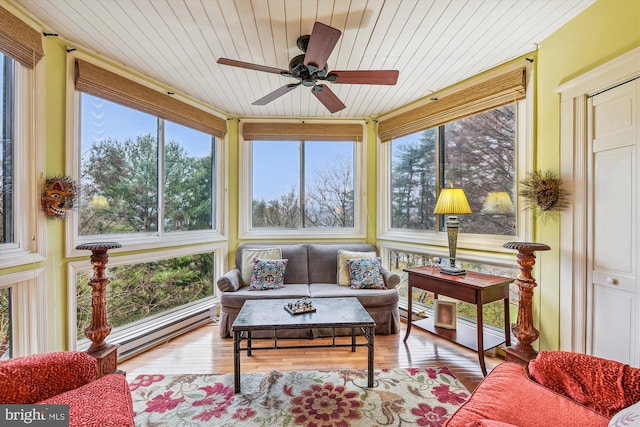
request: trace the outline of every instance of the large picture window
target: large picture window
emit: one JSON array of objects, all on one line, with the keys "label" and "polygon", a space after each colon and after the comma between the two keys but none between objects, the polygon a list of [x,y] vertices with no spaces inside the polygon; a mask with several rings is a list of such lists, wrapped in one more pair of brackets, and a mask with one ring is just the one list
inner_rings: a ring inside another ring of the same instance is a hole
[{"label": "large picture window", "polygon": [[[178,231],[211,230],[213,223],[215,140],[212,136],[88,94],[81,94],[81,181],[79,236],[104,234],[159,233]],[[163,180],[157,179],[164,171]]]},{"label": "large picture window", "polygon": [[289,229],[310,228],[353,228],[354,221],[354,143],[341,141],[253,141],[252,146],[252,224],[253,228],[285,228]]},{"label": "large picture window", "polygon": [[448,186],[450,182],[464,189],[473,214],[459,216],[461,233],[512,236],[517,235],[516,159],[517,125],[517,104],[514,103],[391,140],[390,209],[391,228],[411,230],[440,230],[443,224],[433,213],[439,186]]},{"label": "large picture window", "polygon": [[14,89],[15,85],[14,74],[14,62],[11,58],[0,53],[0,139],[0,244],[14,243],[14,220],[15,216],[14,207],[14,125],[15,121],[14,116]]}]

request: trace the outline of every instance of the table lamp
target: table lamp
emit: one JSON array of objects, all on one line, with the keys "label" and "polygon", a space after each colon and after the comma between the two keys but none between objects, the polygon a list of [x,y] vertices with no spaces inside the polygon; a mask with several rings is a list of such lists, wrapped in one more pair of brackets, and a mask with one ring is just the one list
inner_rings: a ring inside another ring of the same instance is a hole
[{"label": "table lamp", "polygon": [[454,275],[462,275],[466,273],[464,269],[456,267],[455,263],[457,242],[459,223],[457,215],[462,214],[470,214],[471,210],[462,188],[453,188],[453,181],[450,181],[450,188],[443,188],[440,193],[434,210],[434,214],[448,215],[446,223],[448,242],[450,266],[441,266],[440,272],[445,274]]}]

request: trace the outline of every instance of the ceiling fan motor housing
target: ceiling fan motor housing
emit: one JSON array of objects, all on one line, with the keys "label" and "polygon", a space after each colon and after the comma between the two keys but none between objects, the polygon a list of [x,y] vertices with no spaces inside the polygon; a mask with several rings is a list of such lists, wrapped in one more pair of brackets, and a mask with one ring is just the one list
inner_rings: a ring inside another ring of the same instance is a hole
[{"label": "ceiling fan motor housing", "polygon": [[322,78],[326,76],[328,72],[328,66],[329,65],[325,64],[324,68],[319,70],[312,66],[310,67],[304,64],[305,54],[300,55],[296,56],[290,60],[289,67],[290,74],[292,77],[304,80],[315,80],[318,78]]}]

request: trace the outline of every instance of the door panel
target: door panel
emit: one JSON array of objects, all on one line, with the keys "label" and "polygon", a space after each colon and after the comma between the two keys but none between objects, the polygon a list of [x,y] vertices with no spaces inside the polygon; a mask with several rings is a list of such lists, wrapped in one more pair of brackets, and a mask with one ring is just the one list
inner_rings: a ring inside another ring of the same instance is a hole
[{"label": "door panel", "polygon": [[636,366],[640,364],[637,353],[640,346],[637,324],[638,266],[638,174],[638,115],[637,107],[640,90],[640,85],[637,80],[614,88],[593,97],[589,100],[590,150],[589,168],[590,172],[589,235],[589,287],[587,291],[587,352],[596,356],[616,360]]}]

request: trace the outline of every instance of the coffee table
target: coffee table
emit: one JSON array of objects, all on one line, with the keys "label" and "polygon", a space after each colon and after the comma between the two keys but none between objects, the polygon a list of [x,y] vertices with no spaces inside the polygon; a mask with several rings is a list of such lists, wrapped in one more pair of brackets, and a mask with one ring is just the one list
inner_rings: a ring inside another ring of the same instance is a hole
[{"label": "coffee table", "polygon": [[[373,387],[373,378],[375,322],[361,304],[357,298],[349,297],[345,298],[324,298],[310,299],[317,312],[291,315],[284,307],[287,303],[295,303],[297,299],[271,299],[249,300],[245,301],[232,326],[232,330],[234,342],[234,381],[235,393],[240,393],[240,353],[245,350],[250,357],[254,350],[277,349],[350,347],[354,353],[358,346],[368,346],[368,387]],[[326,344],[296,345],[280,345],[277,336],[277,331],[283,329],[310,329],[313,328],[329,328],[333,330],[331,343]],[[351,328],[351,344],[336,343],[335,336],[335,328]],[[273,340],[273,346],[252,348],[252,340]],[[252,331],[272,331],[274,336],[265,338],[252,338]],[[362,332],[366,342],[357,342],[356,337],[357,329]],[[242,341],[246,342],[246,346],[242,346]]]}]

